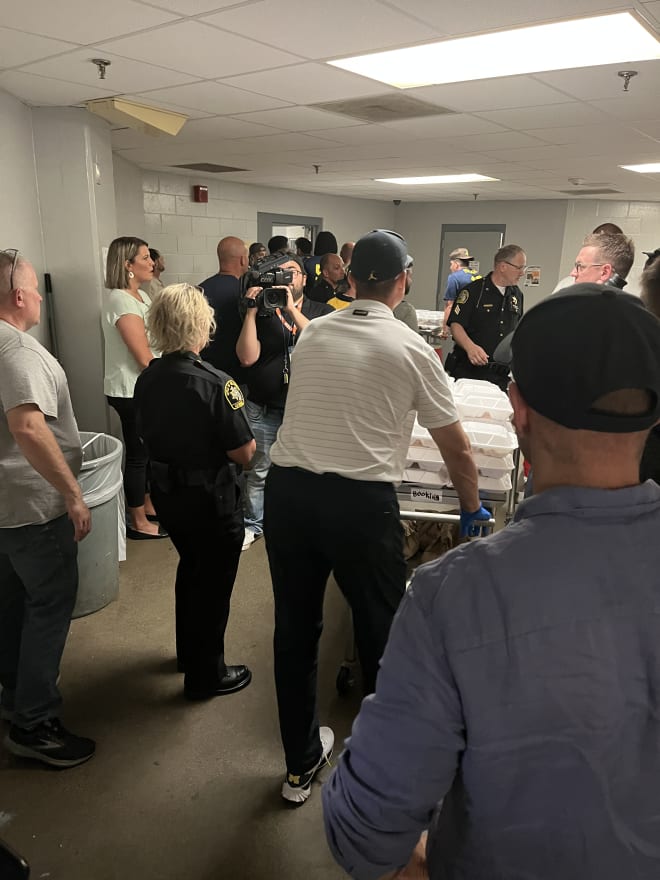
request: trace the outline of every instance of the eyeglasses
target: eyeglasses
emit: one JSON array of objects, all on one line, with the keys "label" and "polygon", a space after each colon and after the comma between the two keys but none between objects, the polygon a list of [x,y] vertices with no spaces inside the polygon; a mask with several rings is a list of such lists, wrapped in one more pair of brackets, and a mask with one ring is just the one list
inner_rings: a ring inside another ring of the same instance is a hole
[{"label": "eyeglasses", "polygon": [[575,262],[574,267],[577,274],[581,273],[583,271],[588,268],[593,267],[598,267],[606,265],[602,263],[598,263],[586,264],[579,262]]},{"label": "eyeglasses", "polygon": [[10,274],[10,281],[9,292],[14,291],[14,276],[18,260],[19,254],[19,250],[14,248],[7,249],[3,249],[0,253],[12,259]]},{"label": "eyeglasses", "polygon": [[527,265],[519,266],[507,260],[502,261],[519,271],[524,272],[528,268]]},{"label": "eyeglasses", "polygon": [[302,275],[303,274],[300,269],[296,268],[292,268],[294,269],[283,270],[285,271],[289,271],[294,274],[298,274]]}]

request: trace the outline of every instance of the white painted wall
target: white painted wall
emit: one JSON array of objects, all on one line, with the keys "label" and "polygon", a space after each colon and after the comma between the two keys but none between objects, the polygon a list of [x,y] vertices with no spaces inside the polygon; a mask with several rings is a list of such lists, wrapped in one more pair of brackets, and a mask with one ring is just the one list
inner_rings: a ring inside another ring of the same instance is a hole
[{"label": "white painted wall", "polygon": [[135,236],[146,240],[145,215],[142,182],[142,169],[118,155],[113,155],[113,170],[115,199],[117,222],[117,236]]},{"label": "white painted wall", "polygon": [[[487,202],[435,203],[404,203],[396,209],[395,227],[407,240],[410,252],[415,261],[414,283],[410,295],[411,302],[418,308],[434,309],[439,265],[441,230],[443,224],[472,224],[497,223],[506,225],[505,243],[520,245],[526,252],[528,264],[541,266],[542,280],[540,288],[524,288],[526,309],[554,290],[559,276],[565,227],[566,201],[491,201]],[[492,269],[492,255],[478,254],[482,273]],[[449,268],[443,266],[442,277],[446,278]]]},{"label": "white painted wall", "polygon": [[[189,176],[142,171],[125,160],[115,157],[114,171],[118,229],[124,234],[135,234],[137,175],[142,178],[145,239],[163,255],[167,267],[162,279],[166,283],[181,281],[197,283],[217,271],[216,247],[220,238],[231,234],[244,239],[248,245],[257,239],[257,212],[319,216],[323,218],[323,227],[334,233],[340,246],[345,240],[354,240],[375,227],[391,228],[394,211],[392,204],[375,201],[337,197],[235,183],[200,175]],[[192,184],[200,184],[209,186],[209,202],[201,205],[192,201]]]},{"label": "white painted wall", "polygon": [[47,266],[53,280],[53,301],[60,360],[66,372],[76,417],[81,430],[107,431],[109,422],[106,402],[103,393],[104,366],[100,315],[104,273],[102,251],[116,235],[116,217],[109,126],[85,111],[72,108],[37,108],[33,110],[36,163]]},{"label": "white painted wall", "polygon": [[[0,89],[0,118],[2,122],[2,136],[0,140],[0,178],[2,182],[2,208],[0,212],[0,248],[17,248],[34,266],[40,281],[40,288],[43,295],[44,258],[33,143],[32,115],[30,109],[9,94]],[[32,331],[42,344],[49,346],[46,308],[43,304],[41,324]]]}]

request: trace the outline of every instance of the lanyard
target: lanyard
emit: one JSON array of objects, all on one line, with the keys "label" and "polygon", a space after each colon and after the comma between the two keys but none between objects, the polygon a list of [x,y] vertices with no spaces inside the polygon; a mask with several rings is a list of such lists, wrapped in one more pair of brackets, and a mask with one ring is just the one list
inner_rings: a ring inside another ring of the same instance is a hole
[{"label": "lanyard", "polygon": [[[276,312],[283,326],[294,336],[298,333],[298,327],[295,323],[291,325],[288,322],[284,317],[279,307]],[[298,302],[294,303],[294,307],[299,310],[301,310],[303,297],[301,297]]]}]

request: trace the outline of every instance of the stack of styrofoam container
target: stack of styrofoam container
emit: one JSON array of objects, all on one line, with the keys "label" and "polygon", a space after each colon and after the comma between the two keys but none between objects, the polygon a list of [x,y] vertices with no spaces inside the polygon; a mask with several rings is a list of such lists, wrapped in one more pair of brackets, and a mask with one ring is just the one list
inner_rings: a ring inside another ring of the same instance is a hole
[{"label": "stack of styrofoam container", "polygon": [[[479,488],[483,491],[507,491],[511,489],[511,471],[513,467],[513,453],[517,447],[517,439],[510,423],[511,408],[507,395],[495,385],[486,381],[459,379],[451,386],[462,425],[470,440],[473,454],[479,473]],[[449,474],[436,445],[428,431],[415,422],[403,481],[432,486],[452,486]]]}]

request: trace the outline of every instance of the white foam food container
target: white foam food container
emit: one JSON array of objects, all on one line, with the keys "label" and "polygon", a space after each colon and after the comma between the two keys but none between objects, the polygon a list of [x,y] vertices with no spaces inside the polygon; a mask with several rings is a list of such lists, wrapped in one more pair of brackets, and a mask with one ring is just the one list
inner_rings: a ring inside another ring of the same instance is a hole
[{"label": "white foam food container", "polygon": [[514,433],[504,424],[494,422],[476,421],[464,421],[462,425],[470,441],[474,452],[490,456],[504,456],[513,452],[517,447],[517,440]]}]

